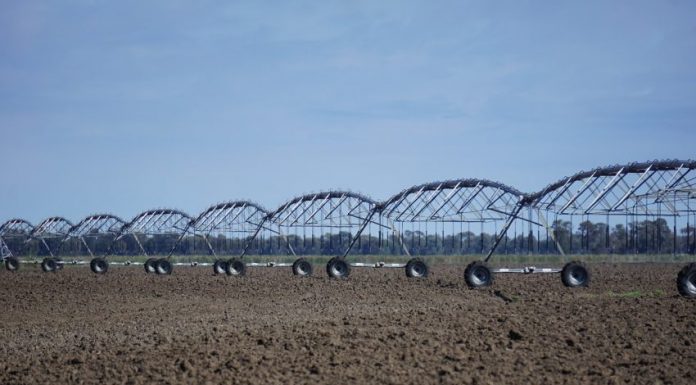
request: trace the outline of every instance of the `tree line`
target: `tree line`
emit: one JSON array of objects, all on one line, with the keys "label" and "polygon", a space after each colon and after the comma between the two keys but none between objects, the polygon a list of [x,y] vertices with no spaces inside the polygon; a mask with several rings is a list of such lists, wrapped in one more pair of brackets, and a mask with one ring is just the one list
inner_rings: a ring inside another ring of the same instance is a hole
[{"label": "tree line", "polygon": [[[125,256],[142,254],[140,244],[148,255],[165,255],[171,252],[176,255],[190,255],[211,254],[211,248],[219,255],[239,255],[248,245],[248,255],[289,255],[291,247],[297,255],[341,255],[346,249],[354,236],[349,232],[345,231],[340,233],[305,236],[292,234],[284,236],[231,237],[220,234],[205,239],[199,236],[187,235],[178,242],[179,234],[152,235],[136,234],[138,241],[132,236],[126,236],[115,242],[110,235],[93,234],[85,237],[83,242],[78,239],[44,239],[45,243],[36,239],[25,242],[21,239],[9,237],[4,239],[8,246],[15,254],[47,256],[49,247],[55,254],[67,256],[88,255],[87,247],[96,255],[112,254]],[[663,218],[622,224],[617,224],[611,227],[601,222],[582,221],[574,230],[571,222],[559,220],[553,222],[550,233],[539,226],[535,231],[519,234],[507,234],[496,249],[497,254],[557,254],[556,241],[567,254],[648,254],[685,253],[694,254],[696,245],[696,229],[688,226],[675,232]],[[488,252],[495,242],[495,234],[466,231],[449,234],[405,230],[402,234],[382,232],[375,234],[363,234],[356,241],[351,251],[351,255],[394,255],[403,254],[403,243],[412,255],[448,255],[481,254]]]}]

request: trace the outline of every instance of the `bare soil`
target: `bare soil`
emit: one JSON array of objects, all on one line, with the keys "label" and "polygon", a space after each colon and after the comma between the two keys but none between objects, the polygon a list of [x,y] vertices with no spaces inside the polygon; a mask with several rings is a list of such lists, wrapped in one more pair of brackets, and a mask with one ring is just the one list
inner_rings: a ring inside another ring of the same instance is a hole
[{"label": "bare soil", "polygon": [[55,383],[114,383],[125,384],[170,383],[289,384],[301,383],[478,384],[596,383],[601,384],[696,384],[696,301],[678,297],[674,281],[681,265],[671,264],[590,265],[594,277],[590,288],[564,289],[558,275],[497,275],[493,287],[470,291],[463,282],[463,266],[434,266],[427,280],[406,279],[403,270],[354,269],[349,280],[331,280],[325,277],[323,266],[315,266],[315,278],[294,278],[288,268],[248,268],[246,278],[213,276],[210,268],[176,268],[172,276],[148,276],[138,267],[111,268],[107,275],[96,276],[84,268],[69,268],[48,275],[29,265],[17,273],[0,272],[0,325],[0,384]]}]

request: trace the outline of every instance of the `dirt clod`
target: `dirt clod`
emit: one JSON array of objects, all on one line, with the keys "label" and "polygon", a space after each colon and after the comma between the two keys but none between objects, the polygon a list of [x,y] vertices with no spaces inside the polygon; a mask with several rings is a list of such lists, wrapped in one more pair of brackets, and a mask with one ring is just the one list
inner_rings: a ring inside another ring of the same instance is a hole
[{"label": "dirt clod", "polygon": [[142,269],[114,267],[97,279],[87,269],[71,266],[49,276],[30,265],[16,273],[0,272],[0,292],[13,294],[0,297],[0,357],[12,358],[0,362],[0,384],[51,383],[195,383],[284,384],[288,383],[515,384],[591,383],[692,384],[696,351],[693,347],[696,301],[678,297],[673,283],[680,266],[668,264],[589,265],[596,278],[589,288],[565,289],[558,275],[497,275],[494,287],[469,291],[462,277],[464,266],[432,266],[431,271],[438,279],[410,280],[399,270],[354,269],[348,280],[333,281],[321,275],[298,280],[285,268],[250,268],[243,279],[211,275],[208,269],[177,267],[171,277],[145,275]]}]

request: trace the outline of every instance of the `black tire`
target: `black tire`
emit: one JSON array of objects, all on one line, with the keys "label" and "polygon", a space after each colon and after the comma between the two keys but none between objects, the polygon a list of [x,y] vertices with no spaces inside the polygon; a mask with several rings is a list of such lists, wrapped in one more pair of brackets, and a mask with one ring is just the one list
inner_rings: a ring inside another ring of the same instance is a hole
[{"label": "black tire", "polygon": [[171,262],[164,258],[157,260],[155,266],[156,273],[159,275],[169,275],[172,273],[173,269]]},{"label": "black tire", "polygon": [[405,267],[405,272],[407,277],[412,278],[426,278],[429,273],[429,269],[426,263],[422,259],[418,258],[413,258],[408,261]]},{"label": "black tire", "polygon": [[573,261],[566,264],[563,268],[561,272],[561,278],[563,285],[570,288],[581,287],[586,287],[590,284],[591,275],[589,271],[583,263],[577,261]]},{"label": "black tire", "polygon": [[681,269],[677,276],[677,288],[680,295],[687,298],[696,298],[696,263],[690,263]]},{"label": "black tire", "polygon": [[20,266],[20,263],[18,259],[14,257],[9,257],[5,259],[5,266],[8,271],[14,272],[18,270]]},{"label": "black tire", "polygon": [[311,276],[313,272],[313,268],[310,262],[303,258],[300,258],[293,262],[292,269],[294,276]]},{"label": "black tire", "polygon": [[44,272],[54,272],[58,269],[58,265],[55,259],[53,258],[46,258],[41,262],[41,267]]},{"label": "black tire", "polygon": [[481,261],[475,261],[467,265],[464,273],[465,281],[469,288],[474,289],[488,286],[492,285],[493,281],[493,274],[489,267],[485,263]]},{"label": "black tire", "polygon": [[103,258],[95,258],[90,261],[90,268],[93,273],[98,274],[104,274],[108,271],[109,265],[109,263]]},{"label": "black tire", "polygon": [[349,277],[351,270],[350,265],[342,258],[338,257],[334,257],[327,262],[326,269],[327,273],[330,278],[336,278],[341,279]]},{"label": "black tire", "polygon": [[156,273],[156,267],[157,259],[153,258],[150,258],[145,261],[144,266],[145,273],[152,274]]},{"label": "black tire", "polygon": [[226,274],[227,266],[227,261],[221,260],[216,260],[213,265],[213,271],[214,275],[219,275]]},{"label": "black tire", "polygon": [[244,262],[240,259],[236,258],[233,258],[227,261],[227,265],[225,270],[227,275],[234,276],[244,276],[246,272],[246,266]]}]

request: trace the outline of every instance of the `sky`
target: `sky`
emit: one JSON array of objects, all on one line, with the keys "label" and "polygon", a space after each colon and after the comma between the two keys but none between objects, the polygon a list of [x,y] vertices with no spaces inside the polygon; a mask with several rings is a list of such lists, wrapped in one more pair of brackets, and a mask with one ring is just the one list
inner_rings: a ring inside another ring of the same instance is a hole
[{"label": "sky", "polygon": [[442,179],[483,178],[502,182],[531,193],[562,177],[599,166],[666,158],[696,159],[696,1],[308,1],[62,1],[0,0],[0,222],[18,216],[36,223],[49,216],[63,216],[75,222],[92,213],[108,212],[129,219],[144,210],[159,207],[178,208],[194,216],[215,202],[249,198],[272,210],[293,196],[330,189],[352,190],[383,200],[409,186]]}]

